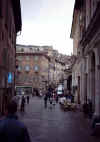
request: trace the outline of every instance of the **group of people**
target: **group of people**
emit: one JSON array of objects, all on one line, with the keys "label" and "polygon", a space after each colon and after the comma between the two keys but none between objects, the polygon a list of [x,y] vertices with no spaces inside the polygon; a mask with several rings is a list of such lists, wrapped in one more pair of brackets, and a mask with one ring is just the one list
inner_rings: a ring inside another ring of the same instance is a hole
[{"label": "group of people", "polygon": [[47,91],[44,96],[44,104],[45,108],[47,108],[47,104],[49,100],[50,106],[51,109],[53,104],[54,106],[56,101],[57,104],[58,102],[58,94],[57,96],[56,92],[53,92]]}]

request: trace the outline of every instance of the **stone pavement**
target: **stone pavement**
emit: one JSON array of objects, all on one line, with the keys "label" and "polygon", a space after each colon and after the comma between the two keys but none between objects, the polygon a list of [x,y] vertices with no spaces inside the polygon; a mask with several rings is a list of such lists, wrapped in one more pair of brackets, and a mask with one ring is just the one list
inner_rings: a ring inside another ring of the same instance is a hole
[{"label": "stone pavement", "polygon": [[29,132],[32,142],[99,142],[100,140],[99,138],[94,138],[96,137],[91,136],[91,133],[89,124],[87,120],[83,118],[83,115],[79,112],[64,112],[60,109],[60,105],[58,104],[56,104],[51,110],[49,104],[47,109],[44,108],[44,102],[42,98],[34,97],[30,100],[30,104],[28,105],[26,105],[26,110],[24,114],[19,116],[22,122],[23,121],[28,128]]}]

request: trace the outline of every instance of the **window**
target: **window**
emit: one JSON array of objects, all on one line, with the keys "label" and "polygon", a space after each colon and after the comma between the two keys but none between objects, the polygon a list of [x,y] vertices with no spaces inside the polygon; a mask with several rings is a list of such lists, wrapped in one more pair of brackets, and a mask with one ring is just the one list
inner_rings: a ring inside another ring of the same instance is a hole
[{"label": "window", "polygon": [[25,49],[21,48],[21,52],[24,52],[24,50]]},{"label": "window", "polygon": [[22,60],[22,56],[17,56],[17,60],[21,61]]},{"label": "window", "polygon": [[34,59],[36,61],[38,61],[38,56],[35,56]]},{"label": "window", "polygon": [[32,47],[31,49],[30,47],[30,51],[33,51]]},{"label": "window", "polygon": [[30,66],[28,65],[25,66],[25,71],[28,72],[29,72],[30,68]]},{"label": "window", "polygon": [[40,66],[36,65],[34,67],[35,72],[38,72],[39,71],[39,67]]},{"label": "window", "polygon": [[21,72],[22,68],[19,64],[18,68],[18,72]]},{"label": "window", "polygon": [[30,59],[30,57],[28,56],[26,56],[26,60],[29,61]]}]

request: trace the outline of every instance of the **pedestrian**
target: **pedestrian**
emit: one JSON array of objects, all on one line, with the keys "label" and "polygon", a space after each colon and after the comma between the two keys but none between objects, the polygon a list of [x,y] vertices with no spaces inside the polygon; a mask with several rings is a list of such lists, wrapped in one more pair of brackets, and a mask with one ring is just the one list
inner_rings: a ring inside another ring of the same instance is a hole
[{"label": "pedestrian", "polygon": [[25,104],[25,98],[26,97],[22,96],[21,103],[21,112],[24,112]]},{"label": "pedestrian", "polygon": [[40,97],[44,96],[43,95],[41,89],[40,92]]},{"label": "pedestrian", "polygon": [[58,94],[56,94],[56,103],[58,103]]},{"label": "pedestrian", "polygon": [[86,101],[83,105],[83,109],[84,117],[88,117],[89,112],[89,108],[87,103]]},{"label": "pedestrian", "polygon": [[27,99],[27,104],[29,104],[29,101],[30,99],[28,94]]},{"label": "pedestrian", "polygon": [[47,102],[48,98],[47,94],[45,94],[44,99],[44,107],[47,108]]},{"label": "pedestrian", "polygon": [[53,102],[52,103],[55,107],[56,101],[56,96],[55,92],[53,92],[52,99]]},{"label": "pedestrian", "polygon": [[0,120],[0,141],[3,142],[31,142],[28,131],[26,127],[23,123],[19,121],[17,115],[16,116],[17,108],[17,103],[13,101],[9,102],[11,103],[8,103],[6,110],[7,112],[6,117],[4,119]]},{"label": "pedestrian", "polygon": [[52,109],[53,99],[52,95],[49,100],[50,104],[50,109]]},{"label": "pedestrian", "polygon": [[12,101],[15,101],[17,104],[18,106],[20,97],[17,95],[16,95],[12,97]]},{"label": "pedestrian", "polygon": [[48,89],[47,95],[49,100],[50,100],[51,94],[51,93]]},{"label": "pedestrian", "polygon": [[89,98],[88,101],[88,105],[89,109],[88,107],[89,111],[89,117],[91,120],[93,113],[93,109],[92,102]]},{"label": "pedestrian", "polygon": [[92,126],[91,124],[92,131],[91,135],[94,136],[100,136],[100,115],[97,115],[95,113],[92,119]]}]

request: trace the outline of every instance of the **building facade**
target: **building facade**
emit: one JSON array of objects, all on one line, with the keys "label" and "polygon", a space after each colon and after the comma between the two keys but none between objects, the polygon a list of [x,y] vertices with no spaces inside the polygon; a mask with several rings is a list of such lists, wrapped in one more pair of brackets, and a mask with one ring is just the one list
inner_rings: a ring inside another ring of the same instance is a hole
[{"label": "building facade", "polygon": [[49,78],[49,67],[50,59],[48,55],[43,50],[39,50],[39,47],[33,46],[31,46],[31,48],[28,46],[21,45],[17,45],[16,50],[16,63],[18,67],[17,66],[16,75],[16,89],[20,91],[19,93],[22,93],[23,90],[25,94],[29,93],[27,91],[28,89],[30,94],[32,94],[34,91],[35,95],[39,95],[40,89],[43,93],[45,91],[47,86],[48,86]]},{"label": "building facade", "polygon": [[[50,87],[52,87],[52,89],[55,89],[64,79],[64,74],[65,64],[67,57],[66,55],[65,57],[59,53],[58,52],[57,50],[54,50],[52,46],[30,46],[20,45],[16,45],[16,67],[17,65],[16,74],[16,88],[18,91],[19,92],[23,92],[23,87],[25,93],[28,87],[28,89],[30,93],[34,92],[38,92],[42,91],[43,92]],[[66,56],[66,60],[65,58]]]},{"label": "building facade", "polygon": [[81,58],[82,60],[80,53],[79,40],[80,42],[80,12],[76,9],[78,9],[77,6],[77,2],[75,2],[73,16],[72,25],[70,37],[73,39],[73,53],[72,60],[73,58],[72,69],[72,90],[74,97],[74,101],[79,104],[83,102],[83,97],[82,97],[80,92],[81,92],[80,84],[81,70]]},{"label": "building facade", "polygon": [[100,26],[99,28],[100,20],[100,1],[98,0],[86,0],[88,1],[83,0],[79,1],[80,0],[76,0],[75,3],[75,8],[77,12],[78,14],[79,12],[79,24],[80,34],[79,45],[81,60],[81,75],[80,80],[81,92],[81,96],[83,96],[82,102],[88,102],[88,100],[91,100],[93,106],[93,110],[94,114],[99,115],[100,115],[100,86],[99,88],[100,80],[100,37]]},{"label": "building facade", "polygon": [[0,84],[0,113],[3,113],[5,109],[5,106],[10,98],[14,95],[15,81],[15,64],[16,46],[16,35],[21,29],[21,13],[20,4],[20,0],[13,1],[9,0],[9,1],[4,0],[0,0],[0,79],[1,83]]}]

